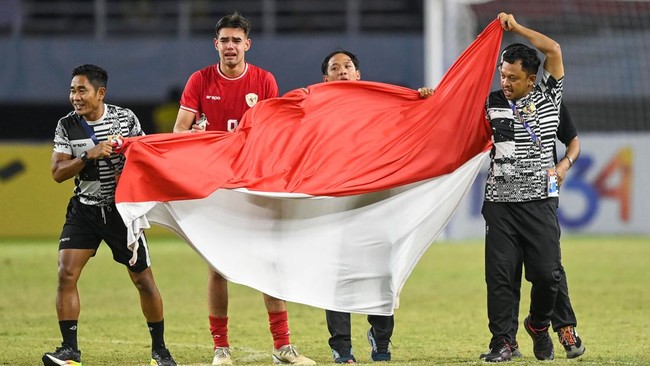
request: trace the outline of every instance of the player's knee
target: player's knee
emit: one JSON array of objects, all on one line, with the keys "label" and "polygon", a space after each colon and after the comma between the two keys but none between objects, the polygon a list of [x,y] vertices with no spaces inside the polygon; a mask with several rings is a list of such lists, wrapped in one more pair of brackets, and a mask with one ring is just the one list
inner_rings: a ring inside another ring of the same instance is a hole
[{"label": "player's knee", "polygon": [[150,270],[148,269],[139,273],[132,273],[131,277],[133,283],[139,292],[144,293],[157,293],[158,290],[153,277]]},{"label": "player's knee", "polygon": [[527,280],[535,284],[545,286],[550,286],[558,284],[560,282],[562,275],[560,270],[543,271],[540,271],[534,274],[527,274]]},{"label": "player's knee", "polygon": [[74,268],[70,266],[63,265],[59,265],[58,272],[58,279],[59,287],[64,287],[75,286],[78,280],[80,273],[80,269]]}]

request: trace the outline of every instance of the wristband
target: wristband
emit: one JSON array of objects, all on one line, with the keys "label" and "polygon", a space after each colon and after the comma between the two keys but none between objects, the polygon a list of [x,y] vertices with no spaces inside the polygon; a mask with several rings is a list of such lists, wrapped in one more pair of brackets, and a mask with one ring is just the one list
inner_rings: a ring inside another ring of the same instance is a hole
[{"label": "wristband", "polygon": [[570,165],[571,168],[574,163],[574,161],[567,155],[564,157],[569,161]]},{"label": "wristband", "polygon": [[87,152],[85,151],[81,153],[79,157],[84,164],[86,164],[90,161],[87,155]]}]

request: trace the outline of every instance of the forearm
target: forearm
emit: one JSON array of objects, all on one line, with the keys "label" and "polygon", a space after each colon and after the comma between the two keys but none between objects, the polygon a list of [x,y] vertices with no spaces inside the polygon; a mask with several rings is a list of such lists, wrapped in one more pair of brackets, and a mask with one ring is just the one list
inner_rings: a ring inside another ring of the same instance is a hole
[{"label": "forearm", "polygon": [[518,23],[512,14],[500,13],[498,17],[503,29],[507,31],[513,32],[523,37],[537,49],[545,55],[544,65],[544,69],[548,71],[557,81],[564,76],[562,56],[560,45],[555,41],[549,37],[537,31],[528,28]]},{"label": "forearm", "polygon": [[523,37],[547,57],[554,54],[561,55],[560,45],[555,41],[549,37],[539,32],[526,27],[522,25],[517,23],[511,31]]},{"label": "forearm", "polygon": [[92,148],[81,153],[80,156],[73,158],[71,154],[56,152],[52,153],[51,166],[51,173],[54,180],[59,183],[67,180],[77,175],[86,165],[95,160],[106,158],[113,152],[113,148],[110,142],[106,141],[102,141],[97,145]]},{"label": "forearm", "polygon": [[195,117],[193,113],[183,109],[179,109],[176,121],[173,130],[174,133],[190,132],[192,129],[192,124],[194,123]]},{"label": "forearm", "polygon": [[76,176],[83,168],[86,164],[79,158],[73,158],[75,159],[59,160],[53,161],[51,169],[52,178],[58,183],[63,182]]},{"label": "forearm", "polygon": [[573,165],[578,158],[580,154],[580,143],[578,138],[576,135],[576,137],[572,139],[566,147],[566,150],[564,158],[568,160],[570,163],[570,165]]}]

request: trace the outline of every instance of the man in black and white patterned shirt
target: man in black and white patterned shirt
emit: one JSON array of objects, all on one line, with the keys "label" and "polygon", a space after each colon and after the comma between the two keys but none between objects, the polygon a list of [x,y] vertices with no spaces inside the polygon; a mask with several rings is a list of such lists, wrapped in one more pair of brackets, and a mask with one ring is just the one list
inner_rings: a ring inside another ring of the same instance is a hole
[{"label": "man in black and white patterned shirt", "polygon": [[[508,47],[502,56],[503,60],[500,66],[501,90],[490,93],[486,105],[486,113],[491,125],[494,143],[485,191],[485,199],[482,212],[486,222],[485,261],[489,326],[492,336],[489,347],[491,351],[483,359],[488,362],[509,361],[512,356],[511,344],[514,340],[510,339],[513,313],[517,305],[513,280],[519,260],[519,255],[523,255],[526,279],[532,283],[529,315],[524,321],[524,327],[533,340],[533,352],[538,360],[550,360],[554,358],[553,344],[548,331],[561,277],[560,232],[557,214],[558,198],[558,174],[553,156],[562,96],[564,71],[560,46],[547,36],[518,24],[512,14],[501,13],[497,16],[504,30],[513,32],[523,37],[545,55],[541,84],[535,84],[541,61],[533,48],[520,44]],[[565,156],[569,163],[577,157]],[[562,177],[567,169],[563,163]]]},{"label": "man in black and white patterned shirt", "polygon": [[[577,319],[570,300],[566,272],[561,268],[561,278],[551,320],[553,331],[557,333],[560,343],[565,350],[567,358],[575,358],[585,354],[586,348],[576,330]],[[566,154],[564,158],[558,162],[556,151],[554,151],[554,158],[558,179],[558,186],[562,184],[566,173],[573,164],[566,156],[572,156],[577,159],[580,153],[580,144],[576,127],[563,101],[560,108],[560,117],[557,135],[558,140],[565,144]],[[510,342],[510,350],[513,358],[523,357],[517,341],[517,333],[519,325],[519,307],[523,260],[520,255],[513,279],[513,292],[515,303],[512,316],[512,325],[509,336]],[[481,359],[485,358],[491,351],[479,355]],[[512,44],[507,49],[518,44]]]},{"label": "man in black and white patterned shirt", "polygon": [[114,198],[118,178],[124,164],[124,156],[117,154],[113,151],[113,145],[119,138],[143,135],[139,121],[133,112],[127,109],[104,103],[108,76],[105,70],[95,65],[80,65],[73,70],[69,97],[74,110],[59,120],[55,134],[51,168],[52,177],[58,183],[74,178],[75,185],[74,194],[69,203],[59,243],[59,261],[56,306],[59,325],[63,340],[62,345],[53,352],[44,353],[42,360],[44,365],[81,365],[81,353],[78,349],[77,330],[80,307],[77,283],[84,266],[95,254],[102,240],[111,248],[115,261],[124,264],[133,283],[139,291],[140,302],[152,339],[151,365],[176,366],[176,364],[165,345],[164,336],[163,304],[150,267],[150,260],[146,239],[140,240],[137,261],[133,266],[128,265],[133,253],[127,248],[127,230],[115,205]]}]

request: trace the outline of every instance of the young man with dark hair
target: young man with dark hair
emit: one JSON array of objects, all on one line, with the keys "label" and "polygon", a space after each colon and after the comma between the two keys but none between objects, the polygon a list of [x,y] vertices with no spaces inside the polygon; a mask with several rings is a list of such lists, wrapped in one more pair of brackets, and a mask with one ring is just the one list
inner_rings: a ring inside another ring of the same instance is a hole
[{"label": "young man with dark hair", "polygon": [[[251,25],[247,19],[236,12],[220,18],[215,27],[214,46],[219,55],[219,62],[196,72],[191,75],[182,94],[180,107],[173,132],[233,131],[246,111],[261,100],[277,97],[279,93],[275,79],[271,73],[245,61],[245,54],[251,46],[249,35]],[[214,356],[212,365],[225,365],[232,364],[230,344],[228,338],[228,283],[221,275],[210,267],[208,279],[208,302],[210,329],[214,343]],[[263,294],[269,318],[270,330],[274,341],[273,362],[285,364],[306,365],[316,364],[313,360],[299,354],[295,347],[291,344],[287,310],[285,301]]]},{"label": "young man with dark hair", "polygon": [[128,137],[144,135],[139,120],[131,110],[104,103],[108,76],[106,71],[95,65],[80,65],[73,70],[69,97],[74,110],[59,120],[55,133],[51,169],[53,179],[58,183],[74,178],[75,185],[74,194],[69,203],[59,243],[58,278],[56,307],[62,339],[62,346],[42,356],[44,366],[69,365],[81,365],[81,353],[78,348],[77,333],[80,305],[77,283],[84,267],[95,254],[102,240],[109,246],[116,261],[125,265],[131,280],[139,292],[141,307],[147,322],[152,341],[151,365],[172,366],[177,365],[165,345],[164,334],[163,303],[152,273],[148,247],[144,234],[139,240],[138,259],[134,265],[129,264],[132,254],[127,247],[127,230],[115,205],[115,192],[118,178],[125,161],[124,155],[114,153],[112,140],[115,136]]}]

